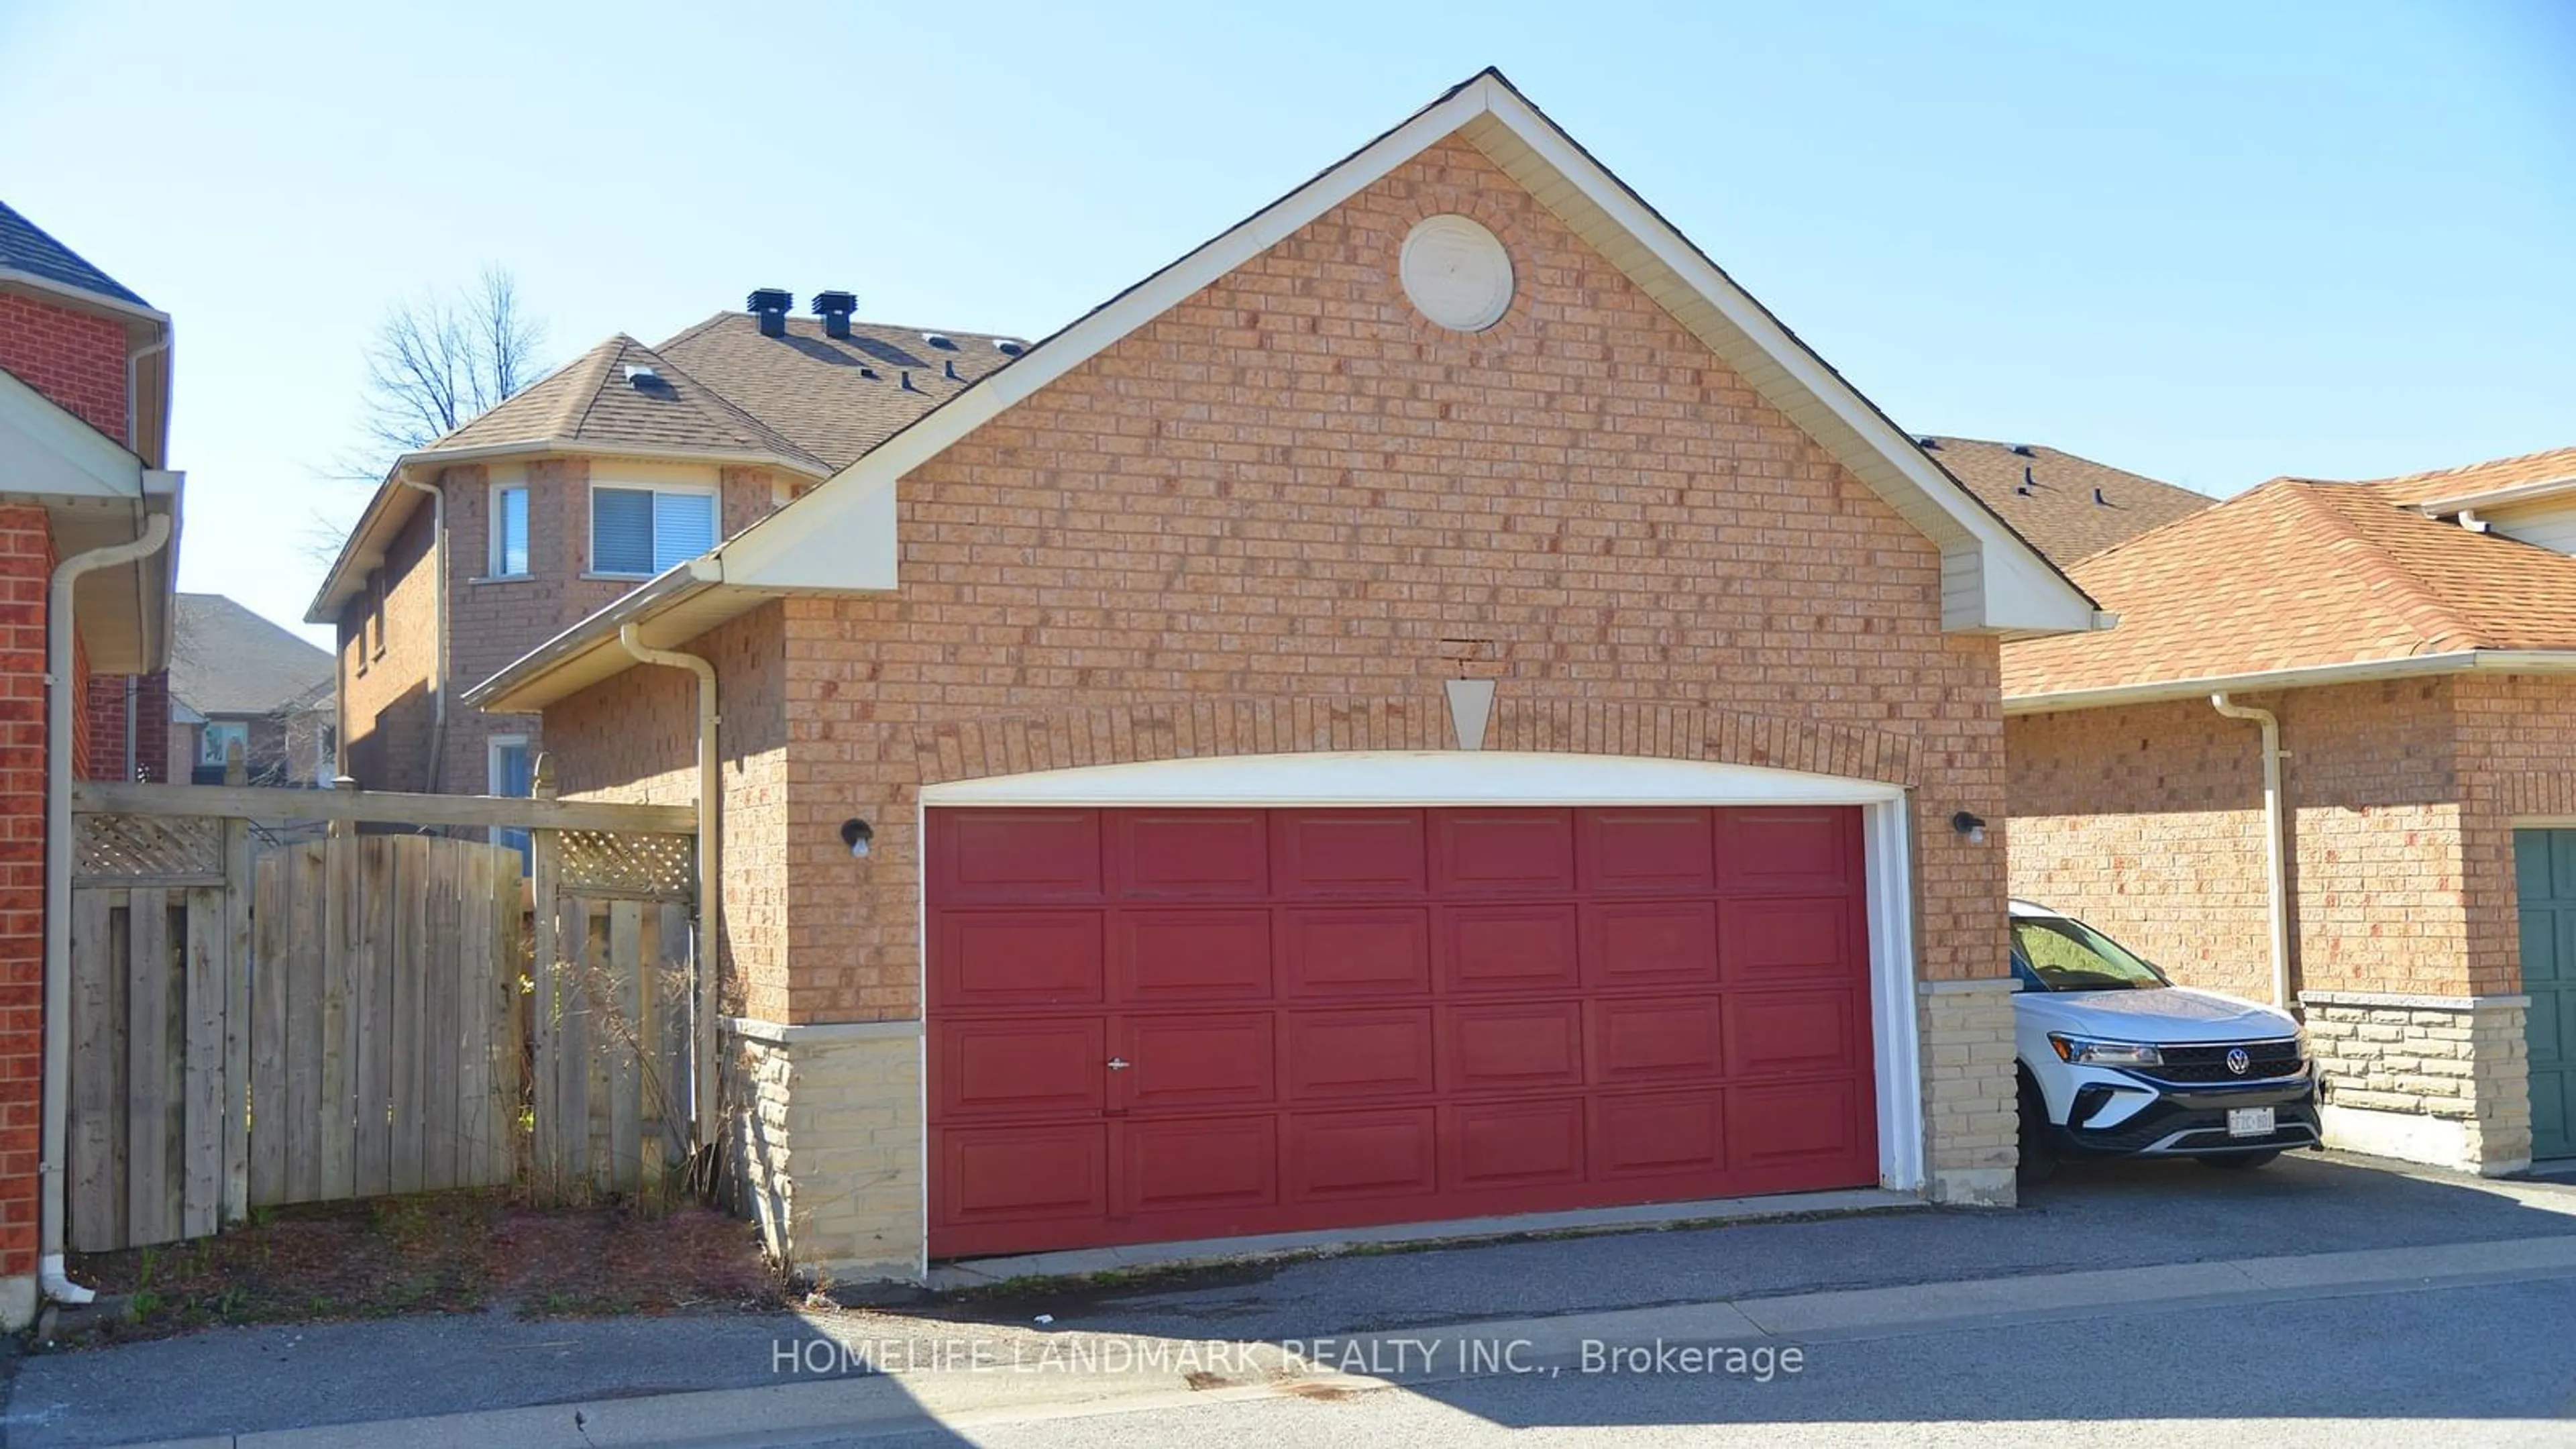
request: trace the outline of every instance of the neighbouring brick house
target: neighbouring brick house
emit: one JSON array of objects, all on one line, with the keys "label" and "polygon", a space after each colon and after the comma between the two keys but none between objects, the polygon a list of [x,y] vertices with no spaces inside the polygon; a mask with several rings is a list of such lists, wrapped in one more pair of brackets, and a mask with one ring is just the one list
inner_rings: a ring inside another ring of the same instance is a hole
[{"label": "neighbouring brick house", "polygon": [[328,787],[337,766],[332,740],[334,655],[219,594],[179,594],[175,600],[166,696],[176,703],[166,749],[184,778],[204,785],[223,782],[228,751],[237,743],[242,748],[248,784],[275,787]]},{"label": "neighbouring brick house", "polygon": [[1302,187],[888,435],[805,496],[573,624],[465,695],[484,709],[540,716],[564,794],[675,802],[695,796],[700,686],[682,668],[639,666],[627,640],[713,665],[724,1008],[735,1047],[734,1119],[755,1210],[783,1255],[849,1277],[919,1278],[929,1257],[1880,1183],[1948,1201],[2010,1202],[2014,1125],[2002,852],[1953,817],[2002,815],[2001,641],[2095,628],[2092,601],[1496,73],[1486,71]]},{"label": "neighbouring brick house", "polygon": [[305,620],[336,627],[340,765],[366,789],[523,794],[543,733],[536,715],[491,716],[458,707],[455,694],[716,539],[740,530],[1011,357],[1012,339],[853,322],[849,293],[819,293],[813,319],[788,318],[786,293],[760,292],[750,313],[720,313],[654,348],[622,335],[604,342],[504,403],[393,465],[332,566]]},{"label": "neighbouring brick house", "polygon": [[[44,1056],[43,1025],[56,950],[68,940],[67,875],[49,870],[48,842],[67,843],[67,797],[55,794],[54,780],[123,770],[123,738],[102,739],[111,723],[121,732],[134,716],[89,708],[105,684],[120,704],[126,692],[114,676],[155,676],[164,666],[180,479],[165,470],[170,331],[168,318],[4,204],[0,205],[0,1327],[20,1328],[35,1314],[40,1268],[60,1272],[60,1197],[47,1200],[37,1167],[49,1143],[59,1161],[61,1109],[61,1064]],[[69,649],[52,660],[53,578],[59,565],[91,552],[135,543],[148,549],[137,558],[91,567],[73,576]]]},{"label": "neighbouring brick house", "polygon": [[[2432,474],[2360,484],[2281,479],[2072,565],[2070,571],[2121,623],[2104,635],[2012,643],[2004,651],[2013,890],[2083,916],[2194,983],[2270,1000],[2278,992],[2302,1011],[2322,1069],[2328,1143],[2493,1173],[2572,1153],[2576,1045],[2576,557],[2576,448]],[[2277,739],[2278,831],[2266,815],[2266,738]],[[2279,840],[2279,938],[2274,939],[2271,848]],[[2272,718],[2221,714],[2213,699]]]}]

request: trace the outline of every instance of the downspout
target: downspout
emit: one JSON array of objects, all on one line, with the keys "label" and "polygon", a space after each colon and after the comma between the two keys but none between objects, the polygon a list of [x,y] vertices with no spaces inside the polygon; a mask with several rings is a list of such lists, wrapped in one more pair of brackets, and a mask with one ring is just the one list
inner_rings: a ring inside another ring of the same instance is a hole
[{"label": "downspout", "polygon": [[75,657],[74,596],[76,582],[88,572],[140,560],[162,550],[172,534],[172,521],[168,513],[153,513],[138,539],[81,553],[60,561],[53,570],[47,616],[47,716],[43,1021],[43,1117],[41,1129],[39,1287],[44,1296],[69,1305],[91,1302],[93,1291],[69,1282],[64,1269],[70,984],[70,939],[72,849],[71,792]]},{"label": "downspout", "polygon": [[425,793],[440,792],[447,727],[447,694],[449,637],[448,538],[444,487],[412,479],[406,466],[396,466],[393,476],[397,484],[431,496],[433,503],[433,597],[434,639],[430,690],[433,703],[433,716]]},{"label": "downspout", "polygon": [[2261,733],[2266,847],[2267,898],[2273,1001],[2281,1010],[2290,1010],[2289,917],[2286,881],[2286,822],[2282,799],[2280,734],[2277,717],[2269,710],[2233,704],[2226,692],[2213,693],[2210,703],[2224,717],[2258,723]]},{"label": "downspout", "polygon": [[693,997],[693,1066],[690,1111],[702,1148],[716,1142],[715,1024],[719,1007],[718,928],[721,880],[721,779],[718,757],[719,708],[715,665],[697,654],[649,647],[641,643],[635,623],[622,624],[617,638],[628,653],[640,662],[690,670],[696,677],[698,688],[697,762],[698,786],[697,822],[698,968]]}]

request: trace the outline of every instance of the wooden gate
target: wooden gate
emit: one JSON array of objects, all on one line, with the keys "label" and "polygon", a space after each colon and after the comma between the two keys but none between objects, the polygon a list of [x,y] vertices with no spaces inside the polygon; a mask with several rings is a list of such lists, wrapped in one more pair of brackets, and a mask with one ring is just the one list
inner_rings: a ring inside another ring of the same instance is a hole
[{"label": "wooden gate", "polygon": [[[70,1247],[93,1252],[204,1235],[260,1206],[510,1183],[534,1166],[536,1187],[623,1192],[654,1185],[688,1143],[695,813],[686,807],[126,783],[75,785],[68,1234]],[[358,823],[530,830],[535,880],[524,883],[518,851],[469,839],[356,833]],[[284,840],[277,821],[328,822],[328,837]]]}]

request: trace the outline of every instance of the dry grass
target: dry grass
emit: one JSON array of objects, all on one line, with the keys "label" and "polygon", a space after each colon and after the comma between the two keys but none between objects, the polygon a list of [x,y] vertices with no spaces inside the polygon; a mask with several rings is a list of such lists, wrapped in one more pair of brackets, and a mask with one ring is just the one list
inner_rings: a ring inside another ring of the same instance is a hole
[{"label": "dry grass", "polygon": [[696,1206],[647,1215],[612,1206],[565,1209],[532,1209],[496,1192],[457,1192],[265,1211],[213,1238],[152,1248],[72,1256],[72,1276],[105,1292],[133,1295],[136,1316],[100,1332],[106,1342],[159,1337],[217,1324],[271,1323],[504,1310],[530,1317],[762,1310],[781,1306],[785,1292],[751,1225]]}]

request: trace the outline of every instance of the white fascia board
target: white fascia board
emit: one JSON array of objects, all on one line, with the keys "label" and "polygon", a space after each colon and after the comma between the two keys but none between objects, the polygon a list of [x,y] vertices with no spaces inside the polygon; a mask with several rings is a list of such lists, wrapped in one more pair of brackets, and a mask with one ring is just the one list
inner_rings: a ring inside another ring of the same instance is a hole
[{"label": "white fascia board", "polygon": [[[1285,238],[1485,111],[1498,86],[1486,77],[1417,115],[1332,169],[1047,339],[893,436],[807,495],[756,524],[725,547],[728,581],[761,588],[893,587],[891,572],[879,583],[847,583],[847,566],[830,567],[830,552],[871,561],[892,557],[894,483],[1018,401],[1057,379]],[[780,534],[823,537],[831,547],[818,552]],[[861,528],[881,524],[889,533],[884,540],[864,539]]]},{"label": "white fascia board", "polygon": [[1650,803],[1732,805],[1767,804],[1876,805],[1902,800],[1901,786],[1760,767],[1661,759],[1540,752],[1452,751],[1381,751],[1210,757],[1066,769],[929,785],[921,792],[924,807],[1161,805],[1166,806],[1594,806]]},{"label": "white fascia board", "polygon": [[1954,523],[1966,538],[1933,538],[1946,552],[1971,545],[1978,551],[1983,609],[1976,617],[1947,617],[1945,629],[2030,633],[2086,632],[2093,627],[2094,603],[1925,455],[1880,412],[1679,233],[1520,97],[1488,80],[1495,93],[1490,109],[1525,144],[1720,312],[1796,385],[1810,395]]},{"label": "white fascia board", "polygon": [[0,493],[31,497],[138,499],[146,494],[146,471],[140,458],[9,373],[0,370]]},{"label": "white fascia board", "polygon": [[2486,512],[2528,502],[2546,500],[2563,494],[2576,493],[2576,475],[2427,500],[2412,506],[2418,511],[2431,516],[2453,515],[2465,509]]},{"label": "white fascia board", "polygon": [[2477,671],[2501,673],[2576,673],[2576,650],[2477,650],[2309,667],[2005,696],[2002,708],[2007,717],[2193,698],[2220,692],[2263,692]]}]

